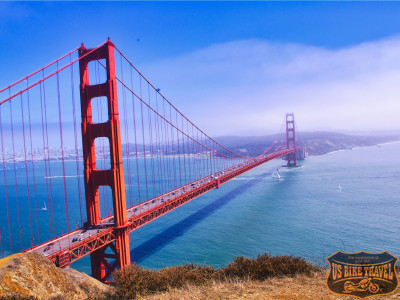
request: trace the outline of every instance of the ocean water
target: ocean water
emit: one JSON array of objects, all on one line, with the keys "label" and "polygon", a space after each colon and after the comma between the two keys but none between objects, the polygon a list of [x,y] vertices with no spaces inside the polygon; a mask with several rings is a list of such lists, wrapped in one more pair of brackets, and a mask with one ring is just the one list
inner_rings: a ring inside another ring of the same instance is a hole
[{"label": "ocean water", "polygon": [[[265,252],[275,255],[287,255],[300,256],[314,263],[326,266],[325,258],[339,250],[350,252],[362,251],[379,252],[386,250],[399,257],[400,249],[398,237],[400,233],[400,142],[335,152],[324,155],[311,157],[301,162],[301,166],[297,168],[280,167],[286,162],[279,160],[272,161],[257,168],[188,203],[143,227],[131,233],[131,260],[142,266],[158,269],[163,267],[186,263],[204,264],[219,267],[227,264],[236,256],[242,255],[252,257]],[[64,204],[63,181],[56,176],[61,166],[53,165],[53,197],[56,221],[63,218]],[[68,199],[78,199],[79,195],[73,162],[67,162],[67,175]],[[41,238],[45,239],[50,233],[47,229],[48,212],[40,210],[42,200],[38,200],[38,214]],[[6,169],[9,202],[15,203],[13,180],[14,171],[11,165]],[[45,174],[36,174],[38,199],[46,199],[46,187]],[[80,220],[80,208],[77,201],[69,207],[71,228]],[[91,274],[89,256],[71,264],[78,270]],[[5,249],[8,243],[6,213],[0,215],[3,245]],[[29,222],[22,224],[22,239],[25,248],[30,243]],[[17,181],[26,181],[24,165],[17,165]],[[13,235],[13,249],[18,251],[20,237]],[[27,216],[27,205],[20,207],[21,215]],[[15,218],[11,222],[11,228],[16,229],[18,224]],[[4,190],[0,204],[4,213]],[[19,189],[19,196],[23,197],[27,191]],[[59,225],[57,232],[65,230],[65,225]],[[15,214],[16,206],[11,204],[10,209]],[[283,180],[276,177],[278,168]]]},{"label": "ocean water", "polygon": [[[399,257],[400,253],[399,235],[400,230],[400,142],[335,152],[320,156],[311,157],[301,162],[302,166],[297,168],[280,168],[284,161],[276,160],[259,167],[194,200],[180,208],[131,233],[131,259],[142,266],[156,269],[177,264],[190,263],[204,264],[219,267],[227,264],[236,256],[242,255],[252,257],[264,252],[274,255],[289,255],[300,256],[314,263],[326,266],[325,258],[339,250],[350,252],[364,251],[375,252],[388,251]],[[90,273],[87,260],[76,263],[74,267]],[[278,166],[283,180],[278,179],[275,171]]]}]

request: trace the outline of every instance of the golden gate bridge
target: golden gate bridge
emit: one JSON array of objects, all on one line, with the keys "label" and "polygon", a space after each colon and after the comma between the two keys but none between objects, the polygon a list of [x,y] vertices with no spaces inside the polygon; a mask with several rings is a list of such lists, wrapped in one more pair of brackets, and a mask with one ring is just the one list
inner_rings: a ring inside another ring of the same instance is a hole
[{"label": "golden gate bridge", "polygon": [[[0,131],[1,153],[0,191],[1,195],[0,244],[2,257],[21,251],[36,251],[46,256],[61,268],[69,267],[71,263],[89,254],[93,276],[105,283],[117,267],[121,269],[130,264],[129,240],[131,232],[203,194],[260,165],[280,157],[286,158],[288,167],[297,166],[297,161],[305,150],[296,143],[294,114],[286,114],[281,130],[272,144],[256,157],[248,157],[231,151],[209,136],[194,124],[151,84],[116,46],[109,40],[95,48],[89,50],[82,45],[35,72],[0,90]],[[81,125],[79,130],[78,119],[79,106],[81,110]]]}]

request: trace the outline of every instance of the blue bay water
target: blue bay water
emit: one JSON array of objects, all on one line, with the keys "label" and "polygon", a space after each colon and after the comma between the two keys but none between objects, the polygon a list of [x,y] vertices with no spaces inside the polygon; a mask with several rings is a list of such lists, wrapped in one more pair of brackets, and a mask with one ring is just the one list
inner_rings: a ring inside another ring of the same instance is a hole
[{"label": "blue bay water", "polygon": [[[135,231],[131,235],[131,258],[143,267],[158,268],[191,262],[219,267],[228,263],[236,256],[241,255],[253,257],[260,253],[267,252],[273,255],[292,255],[302,257],[312,262],[327,266],[324,259],[338,250],[349,252],[361,251],[380,252],[386,250],[399,257],[400,253],[399,236],[400,229],[400,142],[382,145],[360,148],[311,157],[302,162],[302,166],[298,168],[279,168],[284,181],[279,181],[273,173],[284,162],[276,160],[259,167],[223,185],[220,189],[212,191]],[[82,265],[77,265],[82,270],[91,271]]]},{"label": "blue bay water", "polygon": [[[378,252],[386,250],[400,257],[398,237],[400,232],[400,157],[400,142],[382,145],[360,148],[311,157],[301,163],[301,168],[280,168],[285,163],[279,159],[263,165],[225,184],[219,189],[211,191],[141,228],[131,233],[131,259],[143,267],[158,268],[186,263],[208,264],[218,267],[226,264],[236,256],[241,255],[253,257],[260,253],[267,252],[273,255],[292,255],[302,257],[312,262],[325,265],[324,259],[338,250],[349,252],[362,251]],[[55,206],[61,211],[64,204],[62,181],[55,180]],[[73,263],[72,267],[90,274],[90,263],[88,257]],[[70,223],[74,224],[75,220],[79,220],[79,205],[74,204],[69,207],[73,219]],[[67,178],[67,186],[75,186],[75,192],[69,192],[69,199],[78,197],[76,190],[76,178]],[[19,180],[24,180],[24,168],[19,168],[18,172]],[[45,227],[46,215],[41,212],[43,220],[38,222]],[[279,180],[275,175],[278,167],[283,180]],[[2,233],[6,231],[2,214]],[[27,229],[23,234],[29,236]],[[30,241],[26,236],[22,239]]]}]

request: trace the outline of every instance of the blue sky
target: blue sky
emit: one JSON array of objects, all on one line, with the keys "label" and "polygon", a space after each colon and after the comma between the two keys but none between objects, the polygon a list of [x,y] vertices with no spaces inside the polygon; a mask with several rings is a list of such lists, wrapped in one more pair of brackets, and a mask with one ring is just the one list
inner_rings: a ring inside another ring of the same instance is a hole
[{"label": "blue sky", "polygon": [[400,110],[400,2],[131,2],[1,2],[0,7],[0,62],[3,70],[0,75],[0,87],[5,86],[44,65],[84,42],[87,47],[96,46],[110,37],[114,42],[163,93],[192,120],[211,135],[240,134],[263,134],[278,130],[285,112],[294,112],[301,130],[400,130],[398,114]]}]

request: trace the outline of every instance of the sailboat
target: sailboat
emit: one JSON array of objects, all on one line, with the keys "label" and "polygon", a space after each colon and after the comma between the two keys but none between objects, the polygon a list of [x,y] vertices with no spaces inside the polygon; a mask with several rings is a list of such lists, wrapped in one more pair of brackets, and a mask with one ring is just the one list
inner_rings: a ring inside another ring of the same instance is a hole
[{"label": "sailboat", "polygon": [[279,169],[276,169],[276,175],[274,174],[273,173],[273,177],[278,179],[279,181],[283,181],[284,180],[280,174]]},{"label": "sailboat", "polygon": [[276,169],[278,175],[278,179],[281,180],[282,178],[279,172],[279,169]]},{"label": "sailboat", "polygon": [[44,204],[44,208],[43,206],[41,210],[43,211],[47,211],[47,207],[45,201],[43,202]]}]

